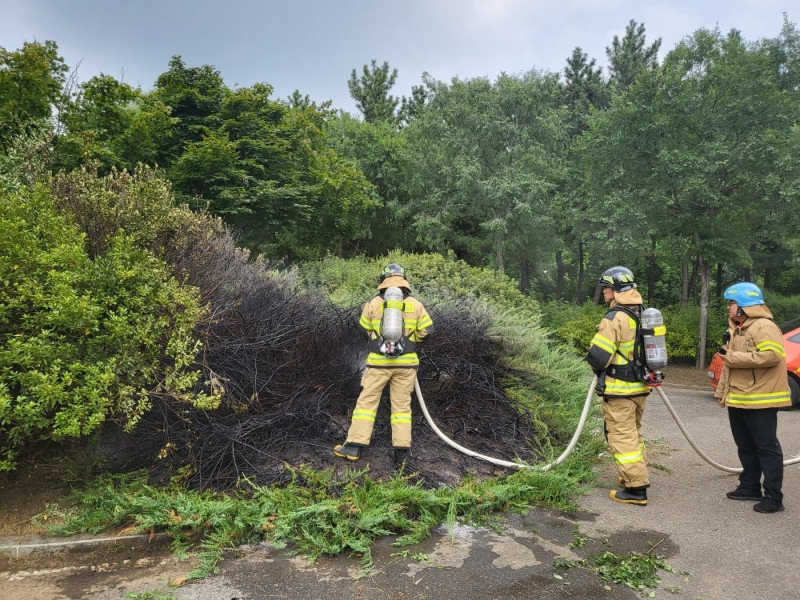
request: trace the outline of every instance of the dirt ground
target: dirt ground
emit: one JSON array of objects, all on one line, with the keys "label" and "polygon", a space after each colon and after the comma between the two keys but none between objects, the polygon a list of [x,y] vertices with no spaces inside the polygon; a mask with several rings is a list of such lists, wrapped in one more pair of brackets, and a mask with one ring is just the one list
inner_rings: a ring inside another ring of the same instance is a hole
[{"label": "dirt ground", "polygon": [[69,463],[40,457],[24,461],[15,472],[0,474],[0,536],[25,536],[39,533],[43,530],[37,523],[36,517],[46,511],[48,507],[58,504],[65,506],[67,502],[66,498],[71,489],[72,474],[63,470]]}]

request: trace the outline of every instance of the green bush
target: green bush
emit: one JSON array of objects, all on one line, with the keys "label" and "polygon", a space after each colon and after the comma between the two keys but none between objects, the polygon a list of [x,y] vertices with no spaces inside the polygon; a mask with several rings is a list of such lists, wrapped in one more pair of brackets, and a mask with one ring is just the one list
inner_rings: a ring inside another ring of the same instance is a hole
[{"label": "green bush", "polygon": [[17,450],[31,441],[84,436],[94,431],[109,416],[131,428],[149,407],[151,394],[171,395],[207,407],[216,401],[190,392],[200,373],[191,370],[198,347],[193,330],[203,314],[196,291],[175,281],[166,265],[121,232],[109,238],[107,252],[93,259],[87,253],[84,237],[55,207],[51,194],[43,187],[22,187],[14,194],[0,193],[0,419],[0,470],[12,470]]},{"label": "green bush", "polygon": [[553,333],[556,339],[562,342],[581,356],[585,355],[596,331],[597,324],[607,311],[606,305],[595,305],[589,300],[580,305],[576,305],[560,302],[551,302],[543,305],[543,322]]},{"label": "green bush", "polygon": [[792,328],[800,327],[800,295],[786,296],[773,292],[765,291],[765,302],[773,314],[776,323],[785,325]]},{"label": "green bush", "polygon": [[[699,340],[700,308],[696,306],[689,306],[683,309],[676,307],[668,307],[661,309],[667,329],[666,339],[669,362],[676,364],[695,364],[697,357],[697,351]],[[727,327],[727,311],[719,315],[722,311],[709,307],[707,328],[706,361],[710,360],[720,344],[722,335]]]},{"label": "green bush", "polygon": [[504,274],[490,269],[470,266],[463,261],[437,254],[416,254],[393,252],[384,257],[368,259],[364,258],[344,259],[332,257],[303,265],[300,269],[301,277],[308,286],[327,292],[335,304],[350,305],[366,302],[375,292],[378,277],[388,263],[395,262],[402,266],[415,294],[424,300],[468,298],[490,302],[494,305],[503,308],[524,310],[534,322],[538,323],[540,309],[536,300],[521,293],[518,289],[516,281]]}]

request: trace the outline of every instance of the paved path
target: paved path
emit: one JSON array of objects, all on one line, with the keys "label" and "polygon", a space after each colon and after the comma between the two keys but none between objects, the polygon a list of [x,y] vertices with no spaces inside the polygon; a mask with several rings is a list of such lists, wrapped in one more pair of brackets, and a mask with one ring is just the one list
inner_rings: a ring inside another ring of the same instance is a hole
[{"label": "paved path", "polygon": [[[375,546],[375,568],[362,578],[356,557],[325,558],[310,566],[306,559],[262,546],[244,549],[240,558],[223,561],[220,575],[176,589],[167,588],[169,580],[185,574],[190,569],[160,549],[120,549],[59,558],[17,559],[0,562],[0,597],[27,600],[51,600],[64,598],[117,599],[132,591],[141,593],[157,589],[167,598],[215,600],[278,598],[299,599],[342,598],[402,600],[563,598],[576,599],[637,599],[635,592],[619,585],[606,586],[588,568],[552,569],[556,558],[574,560],[609,549],[621,555],[631,551],[660,553],[677,571],[666,575],[655,597],[713,600],[738,598],[783,599],[800,598],[800,571],[794,565],[800,530],[800,466],[788,467],[785,476],[786,512],[772,515],[754,513],[752,503],[728,501],[724,493],[735,487],[735,476],[712,469],[694,454],[656,395],[652,397],[643,422],[654,468],[648,507],[621,505],[606,499],[616,473],[608,460],[600,485],[582,500],[582,511],[570,516],[543,509],[531,510],[526,516],[510,515],[503,534],[460,526],[451,537],[443,530],[417,546],[395,549],[387,538]],[[717,460],[736,467],[735,448],[728,430],[726,416],[705,389],[667,388],[667,394],[702,447]],[[787,457],[800,453],[800,411],[779,413],[779,434]]]},{"label": "paved path", "polygon": [[[669,469],[669,473],[652,469],[649,505],[635,510],[620,510],[606,498],[606,490],[596,489],[582,501],[581,505],[598,516],[580,528],[591,537],[631,527],[637,529],[654,528],[667,533],[679,552],[668,561],[677,569],[693,573],[681,586],[689,598],[729,600],[736,598],[758,598],[762,600],[783,600],[800,598],[800,571],[796,563],[800,541],[800,464],[786,467],[784,475],[785,512],[765,515],[752,510],[753,502],[730,501],[724,495],[737,486],[737,476],[709,467],[690,447],[667,411],[659,397],[651,394],[644,418],[645,437],[661,441],[673,451],[650,459]],[[739,466],[735,446],[728,427],[726,409],[718,407],[710,392],[665,387],[667,394],[685,425],[700,447],[714,460],[728,466]],[[786,459],[800,455],[800,410],[779,412],[778,436]]]}]

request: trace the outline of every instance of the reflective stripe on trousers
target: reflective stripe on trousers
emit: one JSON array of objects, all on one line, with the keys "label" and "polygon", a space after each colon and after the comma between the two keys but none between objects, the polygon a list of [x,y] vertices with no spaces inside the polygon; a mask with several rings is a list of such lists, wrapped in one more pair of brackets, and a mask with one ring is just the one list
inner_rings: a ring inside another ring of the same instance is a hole
[{"label": "reflective stripe on trousers", "polygon": [[646,404],[647,396],[636,396],[629,398],[608,398],[603,401],[603,413],[608,433],[608,441],[619,475],[624,479],[627,487],[637,487],[649,485],[649,475],[647,467],[645,447],[641,430],[641,420]]},{"label": "reflective stripe on trousers", "polygon": [[410,448],[412,423],[411,398],[417,371],[415,368],[373,368],[367,367],[361,381],[362,389],[353,412],[352,421],[348,433],[347,441],[365,446],[370,444],[375,419],[383,389],[388,383],[390,387],[392,440],[392,446],[399,448]]}]

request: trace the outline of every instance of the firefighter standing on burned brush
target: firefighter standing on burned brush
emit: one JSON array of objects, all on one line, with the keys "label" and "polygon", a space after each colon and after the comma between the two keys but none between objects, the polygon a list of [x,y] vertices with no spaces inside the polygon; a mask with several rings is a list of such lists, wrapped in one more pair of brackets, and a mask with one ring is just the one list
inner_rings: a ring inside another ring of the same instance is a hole
[{"label": "firefighter standing on burned brush", "polygon": [[406,459],[411,446],[412,419],[411,398],[419,362],[415,347],[433,333],[433,323],[422,303],[411,295],[411,290],[403,269],[393,262],[387,266],[378,282],[378,294],[364,306],[359,324],[366,330],[369,340],[369,352],[361,382],[362,390],[354,410],[346,442],[335,446],[333,451],[336,456],[352,461],[359,460],[363,448],[369,446],[382,392],[386,385],[390,385],[392,441],[395,465],[401,466]]},{"label": "firefighter standing on burned brush", "polygon": [[618,502],[646,506],[649,480],[644,440],[641,430],[641,422],[650,389],[635,372],[633,364],[638,322],[641,318],[643,301],[630,270],[619,265],[604,271],[599,280],[605,300],[611,307],[601,321],[585,358],[598,377],[597,393],[603,397],[603,413],[607,439],[619,474],[618,483],[625,488],[609,491],[609,499]]}]

